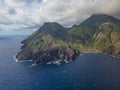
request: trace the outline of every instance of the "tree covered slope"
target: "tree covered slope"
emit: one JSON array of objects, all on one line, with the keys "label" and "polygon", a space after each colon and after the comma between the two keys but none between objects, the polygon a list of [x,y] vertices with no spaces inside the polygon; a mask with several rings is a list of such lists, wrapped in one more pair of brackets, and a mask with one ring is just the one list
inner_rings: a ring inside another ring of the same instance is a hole
[{"label": "tree covered slope", "polygon": [[46,23],[35,32],[27,38],[22,42],[24,44],[21,49],[21,51],[17,54],[16,58],[19,60],[27,60],[32,59],[36,61],[36,63],[45,63],[50,61],[63,60],[68,60],[75,59],[80,53],[80,52],[89,50],[90,51],[95,50],[100,51],[106,54],[120,57],[120,20],[117,19],[112,16],[107,15],[103,14],[96,14],[94,15],[93,15],[87,19],[79,25],[74,25],[74,26],[70,28],[66,28],[63,26],[55,22],[48,22]]}]

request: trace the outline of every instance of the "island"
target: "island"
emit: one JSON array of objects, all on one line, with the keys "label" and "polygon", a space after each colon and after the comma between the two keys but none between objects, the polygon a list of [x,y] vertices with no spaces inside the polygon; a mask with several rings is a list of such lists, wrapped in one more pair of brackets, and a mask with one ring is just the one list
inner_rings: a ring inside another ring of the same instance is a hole
[{"label": "island", "polygon": [[21,48],[20,52],[16,55],[16,59],[19,61],[24,60],[34,60],[36,64],[43,63],[47,63],[51,61],[65,60],[66,61],[75,60],[82,52],[87,51],[98,51],[108,55],[112,55],[118,57],[120,57],[120,20],[112,16],[104,14],[94,14],[84,21],[79,25],[74,25],[70,28],[67,28],[58,23],[54,22],[47,22],[42,25],[44,26],[42,26],[31,35],[21,42],[23,45]]}]

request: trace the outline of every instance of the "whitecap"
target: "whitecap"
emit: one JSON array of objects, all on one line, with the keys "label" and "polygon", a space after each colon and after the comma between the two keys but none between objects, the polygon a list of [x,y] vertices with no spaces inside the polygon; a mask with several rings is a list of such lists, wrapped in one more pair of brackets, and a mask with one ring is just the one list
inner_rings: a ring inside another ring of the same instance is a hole
[{"label": "whitecap", "polygon": [[45,64],[49,65],[53,63],[52,61],[48,62]]},{"label": "whitecap", "polygon": [[68,61],[69,60],[64,60],[65,63],[69,63],[73,61],[74,60],[70,60]]},{"label": "whitecap", "polygon": [[61,64],[61,60],[57,60],[59,61],[53,61],[53,64],[60,65]]},{"label": "whitecap", "polygon": [[36,65],[38,64],[34,63],[30,66],[33,67],[38,66]]},{"label": "whitecap", "polygon": [[17,54],[16,53],[13,57],[13,59],[17,62],[19,62],[17,58],[16,57]]},{"label": "whitecap", "polygon": [[80,54],[81,57],[83,54]]}]

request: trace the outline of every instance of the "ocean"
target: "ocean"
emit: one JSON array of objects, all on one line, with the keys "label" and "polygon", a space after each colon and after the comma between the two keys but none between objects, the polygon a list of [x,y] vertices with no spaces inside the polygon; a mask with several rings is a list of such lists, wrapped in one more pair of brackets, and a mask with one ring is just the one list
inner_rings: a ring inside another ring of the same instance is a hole
[{"label": "ocean", "polygon": [[14,57],[17,52],[19,52],[21,46],[20,42],[27,37],[25,36],[27,35],[1,35],[0,38],[0,90],[120,90],[120,59],[109,56],[104,55],[100,53],[84,53],[81,55],[75,60],[71,62],[67,63],[63,63],[59,65],[52,65],[54,64],[48,65],[42,65],[32,66],[33,62],[29,61],[23,62],[16,62],[14,59]]}]

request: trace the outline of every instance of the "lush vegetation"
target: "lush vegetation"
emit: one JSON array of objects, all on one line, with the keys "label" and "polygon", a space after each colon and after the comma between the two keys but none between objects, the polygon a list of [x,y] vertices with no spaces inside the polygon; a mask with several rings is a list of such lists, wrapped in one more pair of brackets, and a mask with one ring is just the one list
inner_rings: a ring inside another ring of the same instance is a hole
[{"label": "lush vegetation", "polygon": [[54,22],[50,23],[45,23],[40,29],[35,32],[22,42],[24,45],[21,50],[22,51],[18,53],[17,57],[19,60],[24,59],[33,59],[38,61],[36,62],[46,62],[51,60],[66,59],[66,60],[73,59],[81,52],[79,51],[88,51],[95,50],[100,51],[106,54],[118,56],[120,57],[120,20],[108,15],[103,15],[98,14],[100,15],[93,15],[89,18],[79,25],[74,25],[74,26],[70,28],[66,28],[59,24]]}]

